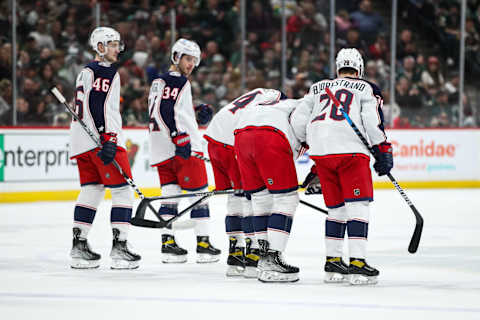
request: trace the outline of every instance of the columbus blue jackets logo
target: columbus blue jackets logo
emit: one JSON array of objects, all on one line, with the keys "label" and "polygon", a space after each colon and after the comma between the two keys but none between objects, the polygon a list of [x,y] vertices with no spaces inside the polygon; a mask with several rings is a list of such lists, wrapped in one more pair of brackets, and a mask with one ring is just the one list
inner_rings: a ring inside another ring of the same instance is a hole
[{"label": "columbus blue jackets logo", "polygon": [[354,189],[353,192],[355,196],[359,196],[360,194],[360,189]]}]

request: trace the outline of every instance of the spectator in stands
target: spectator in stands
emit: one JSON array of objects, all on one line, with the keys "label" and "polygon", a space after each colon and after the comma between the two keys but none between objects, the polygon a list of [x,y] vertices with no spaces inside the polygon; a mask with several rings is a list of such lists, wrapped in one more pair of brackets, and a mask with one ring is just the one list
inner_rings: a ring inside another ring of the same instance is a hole
[{"label": "spectator in stands", "polygon": [[411,83],[416,83],[420,81],[421,79],[421,75],[418,71],[416,67],[416,62],[415,58],[411,56],[408,56],[403,59],[403,63],[401,68],[399,71],[399,77],[404,77],[408,79]]},{"label": "spectator in stands", "polygon": [[365,56],[368,51],[367,47],[368,48],[363,39],[361,39],[359,30],[353,28],[349,30],[348,29],[345,40],[340,38],[339,37],[338,42],[339,47],[354,48],[358,49],[362,55],[363,56]]},{"label": "spectator in stands", "polygon": [[0,118],[4,115],[5,115],[10,111],[12,102],[12,88],[11,81],[8,79],[4,79],[0,80]]},{"label": "spectator in stands", "polygon": [[371,0],[362,0],[359,5],[359,10],[353,12],[350,16],[353,22],[353,24],[360,32],[363,39],[369,43],[373,42],[376,37],[378,33],[384,31],[384,24],[383,19],[379,14],[374,11],[372,5]]},{"label": "spectator in stands", "polygon": [[368,56],[373,59],[377,60],[380,59],[384,61],[390,61],[390,56],[389,47],[384,33],[379,33],[374,43],[371,44],[368,48]]},{"label": "spectator in stands", "polygon": [[37,22],[35,30],[28,35],[34,38],[35,38],[37,43],[40,48],[48,48],[51,50],[55,50],[55,44],[52,37],[48,31],[47,29],[46,20],[42,18],[40,18]]},{"label": "spectator in stands", "polygon": [[366,65],[365,68],[365,79],[376,84],[382,91],[383,92],[385,92],[389,87],[387,78],[378,71],[378,67],[376,62],[373,60],[369,60]]},{"label": "spectator in stands", "polygon": [[412,85],[408,79],[404,77],[402,77],[397,80],[396,87],[395,100],[398,104],[401,110],[401,114],[407,116],[410,120],[411,124],[416,114],[422,107],[422,101],[421,97],[420,92],[417,87]]},{"label": "spectator in stands", "polygon": [[440,70],[439,65],[439,59],[435,56],[429,56],[428,60],[427,69],[421,73],[421,80],[420,85],[425,88],[432,86],[439,88],[444,85],[444,78]]},{"label": "spectator in stands", "polygon": [[346,10],[339,10],[336,16],[335,17],[335,27],[339,37],[344,38],[347,32],[352,26],[352,25],[349,14]]},{"label": "spectator in stands", "polygon": [[398,43],[397,44],[397,59],[401,60],[407,56],[411,56],[416,57],[418,53],[418,51],[415,43],[413,38],[412,31],[409,29],[405,29],[401,31]]}]

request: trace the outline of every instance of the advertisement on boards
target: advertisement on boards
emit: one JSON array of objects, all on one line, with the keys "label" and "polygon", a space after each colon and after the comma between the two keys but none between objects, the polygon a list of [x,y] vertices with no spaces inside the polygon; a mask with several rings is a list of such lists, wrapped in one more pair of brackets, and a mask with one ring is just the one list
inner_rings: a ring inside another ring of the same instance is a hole
[{"label": "advertisement on boards", "polygon": [[[398,181],[447,181],[480,180],[480,130],[389,130],[387,134],[393,146],[395,166],[392,173]],[[78,174],[75,161],[70,159],[68,129],[0,129],[0,183],[19,182],[78,181]],[[124,130],[128,156],[136,183],[143,187],[156,187],[159,185],[157,171],[149,165],[149,143],[147,130],[143,128]],[[298,177],[301,182],[308,173],[313,162],[309,159],[308,154],[296,160]],[[374,181],[386,181],[384,177],[379,177],[373,172]],[[209,181],[213,181],[213,176],[208,163]]]}]

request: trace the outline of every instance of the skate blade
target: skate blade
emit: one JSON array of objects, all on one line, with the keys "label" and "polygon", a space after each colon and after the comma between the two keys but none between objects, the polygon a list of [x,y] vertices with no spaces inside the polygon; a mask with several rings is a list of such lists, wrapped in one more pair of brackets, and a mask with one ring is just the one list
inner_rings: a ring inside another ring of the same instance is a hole
[{"label": "skate blade", "polygon": [[350,276],[349,283],[352,285],[374,285],[378,283],[377,276],[372,276],[370,277],[362,275],[357,274],[353,274]]},{"label": "skate blade", "polygon": [[244,268],[240,266],[228,266],[226,273],[226,276],[229,277],[239,277],[244,276],[245,268]]},{"label": "skate blade", "polygon": [[100,260],[87,260],[79,258],[72,258],[71,264],[71,268],[74,269],[94,269],[99,268],[100,264]]},{"label": "skate blade", "polygon": [[139,261],[129,261],[121,259],[112,259],[111,268],[113,270],[122,270],[122,269],[126,270],[131,269],[135,269],[139,268]]},{"label": "skate blade", "polygon": [[282,273],[274,271],[261,271],[258,277],[258,280],[265,283],[278,282],[295,282],[299,280],[298,273]]},{"label": "skate blade", "polygon": [[258,273],[259,273],[257,268],[255,267],[246,267],[243,276],[246,278],[258,278]]},{"label": "skate blade", "polygon": [[201,254],[197,254],[197,258],[196,262],[199,263],[213,263],[218,262],[220,258],[219,255]]},{"label": "skate blade", "polygon": [[338,273],[327,272],[325,273],[324,282],[327,283],[341,283],[346,282],[350,279],[348,279],[348,275],[346,275]]},{"label": "skate blade", "polygon": [[166,254],[162,254],[162,262],[165,263],[186,263],[187,261],[187,255],[182,255]]}]

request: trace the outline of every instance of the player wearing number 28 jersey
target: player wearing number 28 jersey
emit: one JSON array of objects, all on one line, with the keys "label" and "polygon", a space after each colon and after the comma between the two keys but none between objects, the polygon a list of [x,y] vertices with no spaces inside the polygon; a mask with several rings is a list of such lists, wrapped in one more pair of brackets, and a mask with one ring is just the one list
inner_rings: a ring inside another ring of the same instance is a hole
[{"label": "player wearing number 28 jersey", "polygon": [[[369,165],[370,155],[368,150],[349,124],[337,105],[339,101],[344,110],[373,147],[376,160],[374,167],[379,175],[387,174],[393,166],[391,146],[386,139],[382,109],[382,96],[379,88],[374,84],[361,79],[363,72],[363,60],[357,49],[340,49],[336,59],[338,79],[324,80],[312,85],[302,104],[297,108],[291,118],[293,127],[298,137],[306,140],[310,147],[310,155],[316,164],[316,170],[322,187],[325,203],[329,210],[329,215],[326,222],[326,249],[327,257],[325,267],[326,274],[325,281],[330,282],[342,281],[348,278],[352,284],[366,284],[375,283],[378,271],[365,263],[369,217],[369,202],[373,200],[373,190],[371,173]],[[348,233],[350,261],[349,267],[342,262],[344,232]]]}]

